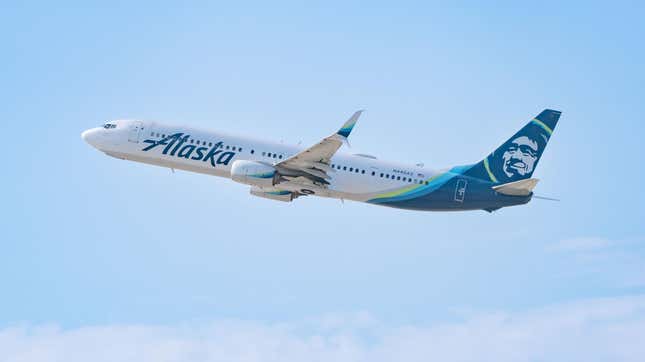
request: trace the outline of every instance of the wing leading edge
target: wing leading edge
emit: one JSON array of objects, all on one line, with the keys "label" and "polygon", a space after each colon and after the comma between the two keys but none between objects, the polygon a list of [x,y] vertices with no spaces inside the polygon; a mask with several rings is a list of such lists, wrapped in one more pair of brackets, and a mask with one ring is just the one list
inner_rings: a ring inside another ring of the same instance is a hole
[{"label": "wing leading edge", "polygon": [[330,167],[330,160],[337,151],[347,139],[363,111],[359,110],[352,115],[343,125],[338,131],[322,140],[314,145],[274,165],[279,172],[286,180],[291,181],[301,177],[304,177],[317,184],[327,185],[330,178],[329,174],[336,171]]}]

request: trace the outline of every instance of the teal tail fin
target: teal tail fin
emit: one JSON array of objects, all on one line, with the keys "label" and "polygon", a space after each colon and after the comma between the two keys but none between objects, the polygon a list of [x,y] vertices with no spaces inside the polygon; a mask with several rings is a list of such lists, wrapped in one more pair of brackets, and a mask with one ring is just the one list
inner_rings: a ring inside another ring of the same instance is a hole
[{"label": "teal tail fin", "polygon": [[560,118],[561,112],[547,109],[543,111],[503,144],[484,159],[463,174],[501,184],[531,178],[542,154]]}]

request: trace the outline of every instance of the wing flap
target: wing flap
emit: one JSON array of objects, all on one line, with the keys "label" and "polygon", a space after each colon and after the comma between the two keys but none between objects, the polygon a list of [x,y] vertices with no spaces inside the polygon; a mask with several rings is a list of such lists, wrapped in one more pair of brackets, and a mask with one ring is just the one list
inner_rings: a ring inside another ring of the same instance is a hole
[{"label": "wing flap", "polygon": [[354,113],[343,125],[337,132],[325,138],[316,144],[281,162],[275,165],[276,168],[299,171],[316,179],[315,181],[326,180],[330,179],[329,173],[335,172],[329,165],[332,157],[347,139],[363,111],[362,110]]},{"label": "wing flap", "polygon": [[316,177],[327,180],[328,179],[330,179],[330,175],[329,177],[325,172],[311,168],[302,168],[298,169],[300,170]]}]

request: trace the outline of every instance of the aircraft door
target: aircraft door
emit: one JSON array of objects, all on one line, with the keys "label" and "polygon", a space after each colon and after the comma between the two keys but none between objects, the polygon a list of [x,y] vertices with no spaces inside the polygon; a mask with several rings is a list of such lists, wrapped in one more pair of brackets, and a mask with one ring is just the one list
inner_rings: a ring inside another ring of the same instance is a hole
[{"label": "aircraft door", "polygon": [[454,197],[454,201],[456,202],[463,203],[463,202],[465,198],[465,194],[467,186],[467,180],[463,179],[458,179],[456,185]]},{"label": "aircraft door", "polygon": [[129,125],[128,136],[128,141],[134,143],[138,143],[142,127],[142,122],[138,121],[134,121]]}]

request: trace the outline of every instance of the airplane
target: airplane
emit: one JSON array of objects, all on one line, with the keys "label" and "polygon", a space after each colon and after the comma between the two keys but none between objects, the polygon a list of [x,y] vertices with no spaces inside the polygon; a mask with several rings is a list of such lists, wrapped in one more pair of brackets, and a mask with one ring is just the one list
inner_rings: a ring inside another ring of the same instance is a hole
[{"label": "airplane", "polygon": [[347,141],[362,112],[357,111],[334,133],[308,148],[229,134],[142,120],[122,120],[108,121],[102,126],[86,130],[81,134],[82,139],[95,148],[116,158],[187,171],[222,177],[250,186],[250,194],[267,199],[289,202],[301,196],[316,196],[356,201],[408,210],[437,211],[484,210],[490,212],[506,207],[525,204],[532,200],[534,188],[538,181],[532,175],[560,117],[562,112],[546,109],[530,121],[509,139],[479,162],[440,170],[427,169],[424,165],[384,161],[367,154],[350,154],[339,150]]}]

